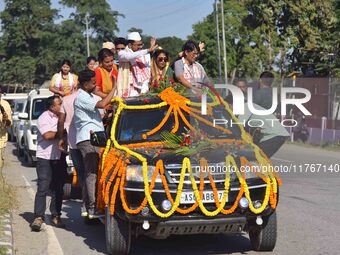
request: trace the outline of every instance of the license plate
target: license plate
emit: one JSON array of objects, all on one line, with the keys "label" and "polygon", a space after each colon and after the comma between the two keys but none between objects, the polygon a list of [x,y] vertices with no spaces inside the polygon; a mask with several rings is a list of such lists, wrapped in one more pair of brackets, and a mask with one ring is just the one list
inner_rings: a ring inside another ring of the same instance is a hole
[{"label": "license plate", "polygon": [[[194,192],[182,192],[180,202],[180,204],[193,204],[196,202],[196,198]],[[213,191],[204,191],[203,194],[202,199],[203,203],[215,203],[214,195]],[[223,195],[223,191],[218,191],[218,197],[220,202],[222,201]],[[227,199],[228,201],[228,198]]]}]

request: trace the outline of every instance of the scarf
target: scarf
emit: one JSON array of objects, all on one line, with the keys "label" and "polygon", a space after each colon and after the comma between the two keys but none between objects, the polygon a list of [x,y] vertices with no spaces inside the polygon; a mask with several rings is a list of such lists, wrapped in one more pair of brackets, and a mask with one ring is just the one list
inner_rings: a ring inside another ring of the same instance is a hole
[{"label": "scarf", "polygon": [[[68,92],[67,91],[68,88],[64,88],[63,84],[62,83],[62,72],[59,72],[56,80],[55,87],[60,91]],[[73,76],[70,72],[68,73],[69,93],[72,93],[74,88],[74,84],[75,85]]]},{"label": "scarf", "polygon": [[[142,84],[149,81],[150,77],[150,70],[148,66],[145,64],[149,61],[148,60],[150,61],[150,56],[146,55],[140,58],[136,59],[135,60],[135,64],[132,64],[131,67],[133,79],[133,86],[140,89],[142,88]],[[147,57],[148,56],[149,56],[149,58]]]},{"label": "scarf", "polygon": [[111,91],[113,86],[111,73],[104,69],[105,68],[99,67],[98,67],[101,74],[102,82],[102,87],[103,93],[107,94]]},{"label": "scarf", "polygon": [[[196,62],[192,63],[193,64],[189,66],[185,61],[184,57],[182,57],[182,59],[184,66],[184,74],[183,72],[184,77],[186,80],[191,82],[196,81],[202,80],[204,77],[204,73],[202,72],[202,68],[200,68],[200,64]],[[190,68],[191,67],[193,68]]]},{"label": "scarf", "polygon": [[[117,96],[121,98],[124,97],[124,98],[129,96],[130,82],[130,67],[131,67],[129,62],[120,62],[119,65],[118,73],[117,88]],[[126,48],[125,51],[128,51],[128,48]]]},{"label": "scarf", "polygon": [[157,65],[155,60],[153,59],[152,58],[151,65],[151,82],[158,81],[160,77],[164,78],[167,74],[167,71],[169,67],[169,63],[167,61],[166,65],[163,70],[162,76],[160,76],[160,70]]}]

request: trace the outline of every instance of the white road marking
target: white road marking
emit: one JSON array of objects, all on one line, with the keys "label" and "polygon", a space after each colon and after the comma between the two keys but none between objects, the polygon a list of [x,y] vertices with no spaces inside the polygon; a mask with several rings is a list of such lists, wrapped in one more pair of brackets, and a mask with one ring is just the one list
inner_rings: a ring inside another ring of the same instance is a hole
[{"label": "white road marking", "polygon": [[274,157],[271,158],[271,159],[280,161],[285,162],[292,163],[293,161],[288,160]]},{"label": "white road marking", "polygon": [[[48,218],[46,216],[45,221],[47,224],[46,225],[46,231],[48,239],[48,243],[47,248],[48,254],[52,255],[64,255],[60,244],[52,227]],[[28,181],[24,175],[22,175],[23,178],[28,191],[32,200],[34,201],[35,197],[35,192]]]}]

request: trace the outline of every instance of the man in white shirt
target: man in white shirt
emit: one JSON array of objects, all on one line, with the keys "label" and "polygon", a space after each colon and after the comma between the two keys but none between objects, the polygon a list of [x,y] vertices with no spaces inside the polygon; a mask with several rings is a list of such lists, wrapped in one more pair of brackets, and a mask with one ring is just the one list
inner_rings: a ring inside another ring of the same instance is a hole
[{"label": "man in white shirt", "polygon": [[127,35],[128,47],[124,50],[118,52],[119,67],[118,78],[118,84],[117,88],[118,92],[118,96],[122,97],[126,97],[137,96],[141,93],[147,92],[151,74],[151,70],[150,66],[151,62],[150,53],[154,51],[158,46],[155,38],[151,38],[150,43],[150,49],[142,49],[144,45],[141,37],[138,32],[132,32]]}]

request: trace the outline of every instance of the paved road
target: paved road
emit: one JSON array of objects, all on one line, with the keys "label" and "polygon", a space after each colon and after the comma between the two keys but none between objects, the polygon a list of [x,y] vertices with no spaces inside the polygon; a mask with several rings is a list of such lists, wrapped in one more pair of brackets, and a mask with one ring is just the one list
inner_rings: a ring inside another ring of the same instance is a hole
[{"label": "paved road", "polygon": [[[328,169],[326,173],[289,173],[282,174],[283,185],[280,191],[280,202],[278,208],[278,240],[274,252],[265,254],[304,254],[308,255],[329,254],[340,254],[339,238],[340,234],[340,173],[331,173]],[[80,216],[80,201],[68,201],[64,203],[64,209],[63,219],[67,225],[67,229],[56,229],[47,225],[44,232],[36,233],[30,231],[29,224],[33,218],[32,212],[33,208],[34,193],[36,188],[36,177],[35,168],[27,167],[17,160],[13,145],[9,144],[6,150],[5,165],[5,173],[9,181],[18,188],[19,205],[13,216],[14,240],[16,254],[21,255],[51,254],[56,255],[89,254],[106,254],[104,226],[100,224],[85,224]],[[146,238],[140,238],[135,241],[131,254],[159,255],[186,254],[260,254],[251,250],[248,236],[244,234],[236,236],[219,235],[207,236],[194,236],[172,237],[166,240],[154,240]],[[340,153],[289,145],[285,145],[274,157],[274,164],[287,166],[305,163],[340,164]]]}]

